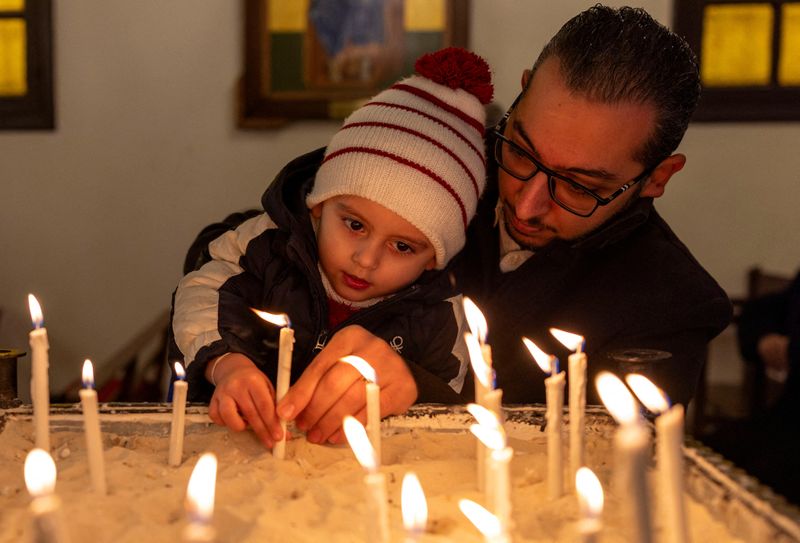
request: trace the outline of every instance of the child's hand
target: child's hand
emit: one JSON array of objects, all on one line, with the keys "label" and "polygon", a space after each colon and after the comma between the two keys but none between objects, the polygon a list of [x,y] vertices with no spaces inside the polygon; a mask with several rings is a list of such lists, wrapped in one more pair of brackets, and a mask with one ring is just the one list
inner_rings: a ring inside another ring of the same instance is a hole
[{"label": "child's hand", "polygon": [[248,423],[265,446],[271,448],[283,435],[279,420],[275,412],[275,395],[273,386],[266,375],[258,369],[254,363],[244,355],[239,353],[230,353],[213,369],[214,361],[208,364],[207,378],[213,370],[216,383],[216,388],[209,405],[209,416],[216,424],[225,426],[237,432],[245,429]]},{"label": "child's hand", "polygon": [[416,400],[418,393],[416,384],[404,360],[385,342],[360,326],[355,325],[344,328],[334,335],[323,350],[318,354],[280,403],[279,410],[286,420],[294,419],[301,430],[306,430],[308,440],[317,443],[328,441],[338,443],[343,441],[342,422],[345,415],[353,415],[362,422],[366,422],[366,401],[365,388],[360,375],[350,365],[338,362],[340,358],[349,355],[356,355],[365,359],[376,371],[381,391],[380,411],[382,416],[404,413]]}]

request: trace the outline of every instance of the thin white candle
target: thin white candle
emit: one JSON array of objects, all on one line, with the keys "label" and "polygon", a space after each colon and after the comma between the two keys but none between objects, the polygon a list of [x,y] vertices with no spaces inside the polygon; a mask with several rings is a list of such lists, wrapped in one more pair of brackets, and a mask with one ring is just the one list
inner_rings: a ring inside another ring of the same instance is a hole
[{"label": "thin white candle", "polygon": [[601,372],[596,379],[596,387],[603,403],[620,425],[614,436],[614,465],[616,492],[621,500],[623,525],[628,527],[630,531],[628,539],[641,543],[649,543],[652,539],[649,496],[646,473],[650,442],[648,433],[641,423],[636,402],[624,383],[616,376],[608,372]]},{"label": "thin white candle", "polygon": [[481,533],[484,537],[485,543],[510,543],[510,537],[507,533],[503,532],[501,525],[496,516],[491,513],[479,504],[469,499],[461,499],[459,502],[459,508],[468,519]]},{"label": "thin white candle", "polygon": [[[490,395],[492,388],[492,368],[486,363],[481,350],[479,340],[471,333],[467,331],[464,336],[470,358],[471,365],[475,379],[475,403],[488,408],[487,403],[487,397],[492,406],[499,410],[498,398]],[[488,450],[479,440],[476,444],[476,463],[477,475],[476,479],[478,491],[485,491],[485,466]],[[498,417],[501,413],[497,413]]]},{"label": "thin white candle", "polygon": [[470,298],[465,296],[463,299],[463,305],[468,326],[472,334],[478,339],[482,355],[487,366],[491,369],[493,364],[491,347],[487,343],[488,329],[488,325],[485,317],[478,307]]},{"label": "thin white candle", "polygon": [[168,462],[170,466],[179,466],[182,461],[185,426],[185,418],[186,400],[188,392],[188,384],[185,380],[185,372],[182,366],[179,362],[175,362],[174,367],[177,378],[173,384],[172,415],[169,448]]},{"label": "thin white candle", "polygon": [[87,359],[83,364],[82,373],[82,380],[84,387],[79,392],[83,413],[89,468],[94,491],[102,495],[107,494],[102,439],[99,419],[97,394],[94,387],[93,367],[91,361]]},{"label": "thin white candle", "polygon": [[670,403],[665,393],[644,376],[636,374],[628,374],[625,379],[636,395],[649,411],[658,415],[655,421],[656,433],[656,473],[658,488],[657,501],[661,515],[669,529],[667,533],[667,540],[673,543],[685,543],[689,541],[689,533],[684,494],[683,456],[684,426],[684,408],[679,404],[670,407]]},{"label": "thin white candle", "polygon": [[56,467],[50,454],[44,450],[36,448],[28,453],[24,466],[24,477],[27,489],[32,497],[30,508],[32,518],[33,536],[33,541],[37,543],[66,543],[70,540],[63,521],[61,511],[61,501],[54,492],[56,479]]},{"label": "thin white candle", "polygon": [[604,501],[603,489],[598,479],[591,469],[584,466],[578,469],[575,476],[575,486],[578,498],[581,517],[578,524],[580,539],[582,543],[596,543],[602,526],[601,518]]},{"label": "thin white candle", "polygon": [[200,458],[194,468],[187,486],[186,507],[188,522],[182,533],[182,543],[214,543],[216,535],[212,522],[213,516],[215,495],[217,464],[216,456],[212,453],[204,453]]},{"label": "thin white candle", "polygon": [[500,524],[502,533],[507,534],[511,532],[510,463],[514,452],[507,445],[505,433],[500,425],[491,422],[487,425],[481,424],[474,424],[470,426],[470,431],[486,446],[490,453],[487,458],[486,475],[486,501]]},{"label": "thin white candle", "polygon": [[362,358],[354,355],[350,355],[340,359],[341,361],[351,365],[360,373],[365,380],[365,384],[367,415],[367,421],[366,430],[376,455],[378,465],[380,465],[382,456],[381,449],[381,426],[380,403],[380,388],[377,382],[377,375],[373,367]]},{"label": "thin white candle", "polygon": [[484,464],[483,468],[479,470],[479,476],[483,477],[482,485],[478,487],[484,491],[486,503],[493,503],[495,498],[495,494],[496,486],[492,483],[493,475],[487,467],[491,461],[490,454],[491,452],[490,447],[487,443],[487,438],[492,439],[497,437],[488,433],[501,427],[501,422],[494,411],[475,403],[471,403],[466,406],[468,411],[474,416],[479,426],[478,433],[472,432],[477,437],[479,455],[477,459],[478,462]]},{"label": "thin white candle", "polygon": [[34,414],[35,446],[46,451],[50,451],[49,420],[49,344],[47,331],[43,324],[43,315],[40,304],[33,294],[28,294],[28,300],[29,308],[34,328],[29,334],[29,342],[31,349],[32,366],[31,379],[31,395]]},{"label": "thin white candle", "polygon": [[584,434],[585,420],[587,356],[584,352],[584,338],[579,335],[552,328],[550,333],[569,350],[574,351],[568,358],[568,370],[569,392],[568,396],[569,414],[569,421],[570,481],[574,481],[579,468],[584,465]]},{"label": "thin white candle", "polygon": [[565,373],[559,370],[557,358],[545,353],[528,338],[523,338],[524,343],[539,366],[544,372],[551,375],[544,380],[546,389],[546,419],[548,471],[548,497],[554,500],[564,494],[564,473],[562,424],[563,406],[563,399],[565,383]]},{"label": "thin white candle", "polygon": [[426,499],[418,478],[414,472],[407,472],[404,476],[401,489],[401,506],[403,522],[406,534],[405,543],[417,543],[425,531],[427,522],[427,516],[428,512]]},{"label": "thin white candle", "polygon": [[[266,321],[281,327],[279,341],[278,361],[275,404],[281,401],[288,391],[290,383],[294,335],[288,315],[284,314],[273,314],[258,310],[253,310],[259,317]],[[281,419],[282,438],[276,442],[273,448],[273,456],[278,459],[285,459],[287,426],[286,420]]]},{"label": "thin white candle", "polygon": [[358,420],[351,416],[346,416],[343,422],[343,426],[346,438],[358,461],[366,471],[364,480],[367,492],[366,509],[366,538],[368,542],[389,543],[388,508],[386,479],[384,474],[378,471],[378,464],[375,452],[370,443],[364,427]]}]

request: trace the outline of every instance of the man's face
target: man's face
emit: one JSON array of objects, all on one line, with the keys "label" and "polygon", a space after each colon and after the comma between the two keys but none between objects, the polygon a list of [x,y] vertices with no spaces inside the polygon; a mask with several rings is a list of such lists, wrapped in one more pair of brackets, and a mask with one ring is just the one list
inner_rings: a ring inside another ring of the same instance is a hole
[{"label": "man's face", "polygon": [[355,302],[384,296],[394,293],[411,284],[426,270],[432,269],[435,265],[435,251],[425,235],[403,218],[381,205],[361,197],[348,195],[330,198],[312,208],[312,214],[320,220],[317,235],[320,265],[333,288],[344,299]]},{"label": "man's face", "polygon": [[[508,119],[505,136],[533,155],[546,167],[581,184],[605,198],[642,173],[646,166],[634,160],[634,155],[648,139],[654,127],[656,112],[654,106],[631,103],[605,104],[571,93],[563,83],[557,58],[552,57],[540,65],[533,77],[530,86]],[[528,181],[521,181],[498,168],[499,187],[506,227],[510,236],[522,246],[534,249],[543,247],[555,239],[571,240],[589,233],[617,213],[640,194],[639,190],[627,191],[606,206],[599,206],[590,217],[580,217],[562,208],[550,198],[547,175],[540,172]],[[640,195],[648,195],[648,187],[644,187]]]}]

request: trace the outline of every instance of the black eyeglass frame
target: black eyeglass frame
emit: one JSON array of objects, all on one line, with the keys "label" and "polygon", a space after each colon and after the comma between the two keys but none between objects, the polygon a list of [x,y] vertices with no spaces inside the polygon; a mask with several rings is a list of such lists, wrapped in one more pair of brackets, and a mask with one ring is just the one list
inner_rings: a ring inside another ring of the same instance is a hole
[{"label": "black eyeglass frame", "polygon": [[[607,205],[620,196],[632,187],[644,180],[653,172],[655,166],[647,168],[639,175],[632,180],[624,184],[612,194],[605,198],[600,196],[590,189],[571,179],[555,172],[546,167],[526,150],[506,137],[504,133],[508,119],[523,95],[524,91],[517,96],[517,97],[499,122],[495,125],[490,134],[495,138],[494,149],[494,154],[497,164],[507,173],[520,181],[527,182],[541,171],[547,174],[549,195],[554,202],[567,211],[578,216],[585,218],[590,216],[596,211],[598,207]],[[555,196],[555,178],[564,181],[576,189],[586,193],[596,201],[594,206],[588,213],[580,213],[568,207]],[[530,175],[522,177],[511,171],[503,164],[501,148],[503,143],[510,145],[514,150],[529,160],[535,167]]]}]

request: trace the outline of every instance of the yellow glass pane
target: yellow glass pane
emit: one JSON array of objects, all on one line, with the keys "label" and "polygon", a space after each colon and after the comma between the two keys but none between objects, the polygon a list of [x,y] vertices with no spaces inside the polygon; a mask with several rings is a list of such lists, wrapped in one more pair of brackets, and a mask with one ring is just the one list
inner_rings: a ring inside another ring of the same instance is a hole
[{"label": "yellow glass pane", "polygon": [[446,19],[445,0],[405,0],[404,5],[404,27],[407,32],[429,32],[444,31],[446,27]]},{"label": "yellow glass pane", "polygon": [[800,3],[788,3],[783,6],[782,15],[782,24],[778,66],[778,84],[787,86],[796,85],[800,85]]},{"label": "yellow glass pane", "polygon": [[309,0],[271,0],[267,2],[268,4],[268,30],[271,32],[288,32],[292,33],[305,32],[307,27],[307,17],[309,4]]},{"label": "yellow glass pane", "polygon": [[766,85],[770,83],[771,69],[771,50],[774,15],[772,6],[764,3],[716,4],[707,6],[704,11],[701,68],[701,78],[704,85],[711,86],[735,86]]},{"label": "yellow glass pane", "polygon": [[0,96],[21,96],[27,94],[26,55],[26,28],[24,19],[0,19]]},{"label": "yellow glass pane", "polygon": [[25,0],[0,0],[0,11],[23,11],[25,7]]}]

